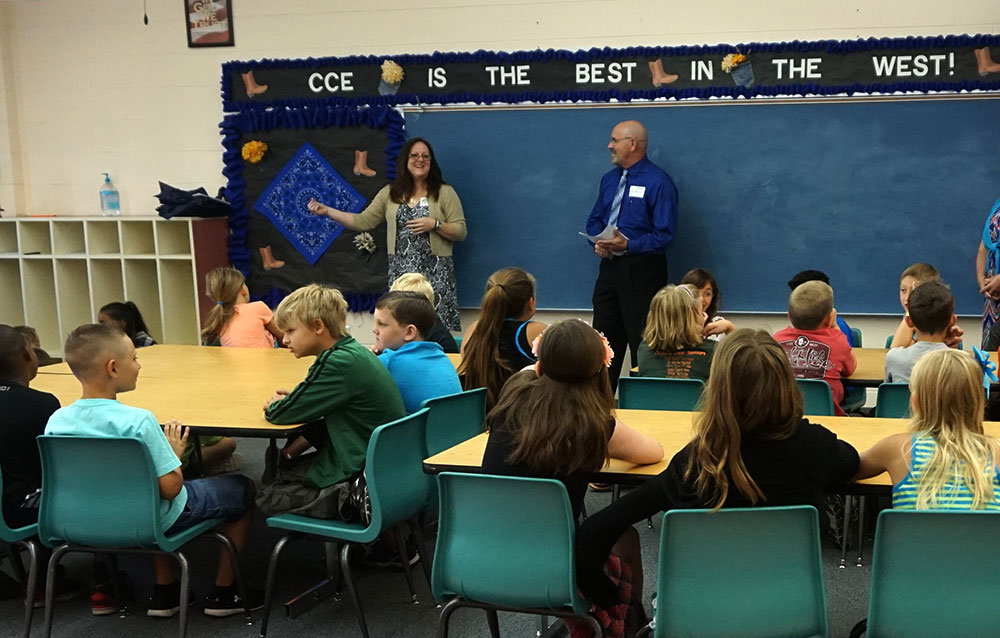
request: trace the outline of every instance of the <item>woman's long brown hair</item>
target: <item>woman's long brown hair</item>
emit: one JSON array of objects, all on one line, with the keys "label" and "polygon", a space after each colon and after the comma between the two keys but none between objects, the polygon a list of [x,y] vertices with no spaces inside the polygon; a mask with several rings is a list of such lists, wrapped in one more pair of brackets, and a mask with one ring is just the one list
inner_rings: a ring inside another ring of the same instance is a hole
[{"label": "woman's long brown hair", "polygon": [[764,494],[748,472],[741,456],[742,436],[751,433],[758,438],[776,440],[788,439],[793,433],[803,417],[803,403],[792,369],[782,348],[767,332],[741,328],[727,336],[715,350],[708,381],[702,399],[701,411],[695,417],[695,436],[690,445],[692,449],[685,472],[685,478],[694,480],[699,498],[705,504],[717,510],[726,502],[731,486],[754,504],[764,499]]},{"label": "woman's long brown hair", "polygon": [[535,283],[532,276],[521,268],[509,267],[494,272],[487,281],[486,290],[482,299],[480,311],[475,330],[466,343],[458,373],[465,376],[465,389],[487,388],[487,406],[495,405],[504,381],[515,371],[499,355],[500,332],[506,319],[515,318],[522,314],[535,293]]},{"label": "woman's long brown hair", "polygon": [[513,430],[513,449],[507,463],[526,467],[535,472],[563,476],[580,471],[597,471],[607,462],[614,400],[605,363],[605,349],[603,341],[593,328],[579,320],[566,320],[548,327],[541,340],[539,355],[539,375],[527,370],[514,376],[504,387],[497,404],[486,418],[491,427],[505,424]]},{"label": "woman's long brown hair", "polygon": [[446,183],[443,179],[442,171],[436,160],[435,154],[432,147],[428,141],[422,138],[415,137],[407,140],[397,157],[396,164],[396,176],[390,186],[389,196],[391,201],[395,203],[402,203],[407,200],[413,195],[414,185],[413,178],[409,171],[408,166],[409,155],[414,145],[419,142],[426,145],[430,156],[430,165],[426,181],[426,185],[429,199],[437,200],[440,192],[440,187]]}]

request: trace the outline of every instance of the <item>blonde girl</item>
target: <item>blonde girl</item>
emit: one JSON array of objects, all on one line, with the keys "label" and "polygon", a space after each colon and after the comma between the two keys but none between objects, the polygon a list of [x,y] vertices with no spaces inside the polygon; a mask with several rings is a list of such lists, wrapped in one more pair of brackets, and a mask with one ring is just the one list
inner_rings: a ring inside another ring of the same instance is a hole
[{"label": "blonde girl", "polygon": [[625,528],[660,511],[678,508],[714,508],[809,504],[821,509],[825,494],[850,480],[858,470],[858,453],[826,428],[803,419],[802,398],[784,351],[767,332],[739,328],[720,343],[715,352],[701,410],[693,416],[695,437],[673,457],[665,471],[582,523],[578,537],[578,581],[585,594],[598,601],[607,598],[609,584],[601,571],[610,549]]},{"label": "blonde girl", "polygon": [[861,464],[856,479],[870,478],[887,471],[893,483],[893,507],[904,509],[1000,510],[1000,471],[997,466],[1000,441],[984,433],[982,416],[984,407],[981,369],[971,356],[959,351],[949,349],[933,351],[923,356],[914,367],[910,381],[912,414],[910,432],[892,435],[878,442],[861,455]]},{"label": "blonde girl", "polygon": [[701,302],[688,287],[669,285],[658,291],[651,301],[641,344],[637,355],[639,375],[646,377],[663,377],[707,380],[716,343],[703,337],[702,331],[705,317]]},{"label": "blonde girl", "polygon": [[283,336],[282,331],[274,323],[272,311],[261,301],[249,302],[249,293],[243,274],[234,268],[225,267],[214,269],[205,276],[206,294],[215,302],[208,314],[202,333],[202,343],[211,343],[217,340],[225,347],[243,347],[274,348],[276,339],[280,342]]},{"label": "blonde girl", "polygon": [[504,384],[510,376],[536,360],[531,345],[534,339],[545,330],[546,324],[531,320],[535,311],[535,279],[521,268],[509,267],[494,272],[487,281],[485,293],[482,299],[479,317],[469,327],[461,345],[462,361],[457,372],[464,377],[464,389],[487,388],[487,407],[493,407]]}]

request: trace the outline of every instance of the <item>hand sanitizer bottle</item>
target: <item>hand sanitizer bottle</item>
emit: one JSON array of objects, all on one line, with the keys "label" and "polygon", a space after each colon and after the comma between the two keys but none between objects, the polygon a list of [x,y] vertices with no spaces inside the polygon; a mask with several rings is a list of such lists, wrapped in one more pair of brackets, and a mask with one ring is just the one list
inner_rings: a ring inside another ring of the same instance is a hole
[{"label": "hand sanitizer bottle", "polygon": [[104,172],[105,178],[100,191],[101,211],[103,216],[121,216],[119,193],[110,179],[109,173]]}]

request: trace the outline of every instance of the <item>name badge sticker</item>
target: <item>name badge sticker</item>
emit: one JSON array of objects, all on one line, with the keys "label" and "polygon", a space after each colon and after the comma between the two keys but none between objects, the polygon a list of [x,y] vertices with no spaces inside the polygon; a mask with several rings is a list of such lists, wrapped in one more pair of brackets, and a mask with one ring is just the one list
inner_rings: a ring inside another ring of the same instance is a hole
[{"label": "name badge sticker", "polygon": [[629,190],[629,198],[640,198],[644,197],[646,186],[632,185]]}]

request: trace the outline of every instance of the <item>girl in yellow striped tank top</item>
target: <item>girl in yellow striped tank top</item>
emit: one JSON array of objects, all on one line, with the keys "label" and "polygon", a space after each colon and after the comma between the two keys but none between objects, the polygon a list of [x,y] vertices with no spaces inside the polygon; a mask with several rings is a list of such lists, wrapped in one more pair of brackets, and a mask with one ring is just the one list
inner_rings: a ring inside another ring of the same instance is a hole
[{"label": "girl in yellow striped tank top", "polygon": [[887,471],[893,483],[893,507],[903,509],[1000,510],[1000,470],[997,465],[1000,454],[1000,441],[983,433],[984,394],[982,384],[982,371],[971,355],[950,349],[931,352],[920,359],[914,368],[910,379],[912,416],[910,432],[892,435],[880,441],[863,453],[856,480],[875,476]]}]

